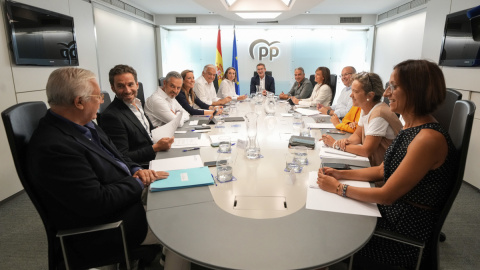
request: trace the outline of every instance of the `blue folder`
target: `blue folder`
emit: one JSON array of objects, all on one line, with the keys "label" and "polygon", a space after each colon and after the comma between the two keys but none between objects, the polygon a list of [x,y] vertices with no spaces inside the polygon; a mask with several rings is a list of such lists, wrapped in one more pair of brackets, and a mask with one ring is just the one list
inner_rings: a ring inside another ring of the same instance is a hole
[{"label": "blue folder", "polygon": [[168,171],[169,175],[166,179],[156,181],[150,185],[150,189],[152,192],[169,190],[210,185],[214,185],[214,180],[209,169],[205,166],[196,168],[185,169]]}]

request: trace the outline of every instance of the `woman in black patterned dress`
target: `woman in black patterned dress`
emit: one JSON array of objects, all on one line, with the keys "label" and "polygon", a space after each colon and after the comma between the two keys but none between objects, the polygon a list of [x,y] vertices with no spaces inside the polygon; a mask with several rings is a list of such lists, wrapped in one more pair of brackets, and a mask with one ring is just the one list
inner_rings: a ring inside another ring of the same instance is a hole
[{"label": "woman in black patterned dress", "polygon": [[[453,185],[453,174],[456,156],[456,151],[447,132],[442,128],[431,114],[445,99],[446,89],[443,73],[436,64],[425,60],[407,60],[395,66],[390,78],[390,84],[383,96],[389,99],[391,111],[402,115],[406,124],[387,150],[383,163],[379,166],[357,170],[343,171],[326,168],[318,173],[318,186],[324,190],[364,202],[377,203],[382,216],[378,221],[377,227],[382,228],[426,241],[426,249],[430,248],[429,240],[431,236],[433,227],[438,218],[438,210],[442,208],[447,198],[448,191]],[[410,268],[415,265],[419,249],[374,236],[356,255],[357,262],[362,262],[367,269],[374,269],[375,265],[392,265]],[[361,181],[382,181],[384,185],[374,188],[361,188],[346,186],[339,183],[337,179],[355,179]]]}]

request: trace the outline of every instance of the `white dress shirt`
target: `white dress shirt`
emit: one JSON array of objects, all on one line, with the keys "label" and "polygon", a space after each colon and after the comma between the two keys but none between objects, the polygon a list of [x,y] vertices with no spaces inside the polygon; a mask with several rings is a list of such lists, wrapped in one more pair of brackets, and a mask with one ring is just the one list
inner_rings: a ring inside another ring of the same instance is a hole
[{"label": "white dress shirt", "polygon": [[236,100],[238,96],[235,91],[235,82],[226,79],[222,80],[222,81],[217,94],[217,97],[221,99],[229,96],[233,99],[231,100]]},{"label": "white dress shirt", "polygon": [[207,82],[203,76],[200,76],[200,77],[196,79],[193,90],[198,98],[203,102],[209,105],[212,105],[212,103],[219,100],[219,98],[217,97],[215,88],[212,81],[212,83],[207,83]]},{"label": "white dress shirt", "polygon": [[[125,102],[124,100],[124,102],[128,107],[134,114],[140,122],[147,132],[149,134],[150,138],[152,138],[152,134],[150,130],[150,124],[146,117],[145,118],[145,113],[142,106],[141,101],[137,98],[136,97],[134,101],[136,106],[136,108],[133,104]],[[117,97],[117,98],[121,99],[122,98]],[[137,109],[138,107],[138,111]]]},{"label": "white dress shirt", "polygon": [[340,118],[345,116],[351,108],[353,106],[353,102],[351,96],[350,98],[351,92],[351,87],[345,87],[341,92],[336,104],[331,106],[331,107],[335,112],[336,115]]},{"label": "white dress shirt", "polygon": [[145,112],[150,119],[152,123],[155,127],[163,125],[171,121],[175,118],[175,113],[180,111],[183,112],[182,120],[179,124],[179,127],[183,126],[184,122],[189,120],[189,115],[178,102],[175,98],[171,99],[159,86],[158,89],[146,100],[145,105]]},{"label": "white dress shirt", "polygon": [[320,103],[324,106],[329,106],[332,97],[332,93],[331,88],[327,84],[323,84],[321,85],[317,83],[314,88],[310,98],[304,99],[299,100],[299,105],[305,105],[312,106],[312,105]]}]

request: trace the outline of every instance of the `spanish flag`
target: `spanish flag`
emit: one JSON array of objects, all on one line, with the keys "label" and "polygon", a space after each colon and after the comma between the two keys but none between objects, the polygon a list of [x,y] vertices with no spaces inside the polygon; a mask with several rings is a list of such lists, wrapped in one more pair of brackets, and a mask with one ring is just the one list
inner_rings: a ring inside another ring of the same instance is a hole
[{"label": "spanish flag", "polygon": [[221,46],[221,35],[220,28],[219,26],[217,40],[216,58],[215,62],[217,71],[218,83],[219,87],[224,76],[223,63],[222,53]]}]

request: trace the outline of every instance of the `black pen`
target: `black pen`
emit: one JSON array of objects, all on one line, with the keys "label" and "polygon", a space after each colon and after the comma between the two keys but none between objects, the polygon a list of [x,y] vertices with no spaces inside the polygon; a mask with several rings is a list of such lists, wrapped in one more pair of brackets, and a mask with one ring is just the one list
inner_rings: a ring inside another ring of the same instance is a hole
[{"label": "black pen", "polygon": [[193,147],[195,148],[184,149],[183,152],[191,151],[195,150],[199,150],[201,148],[197,147]]}]

